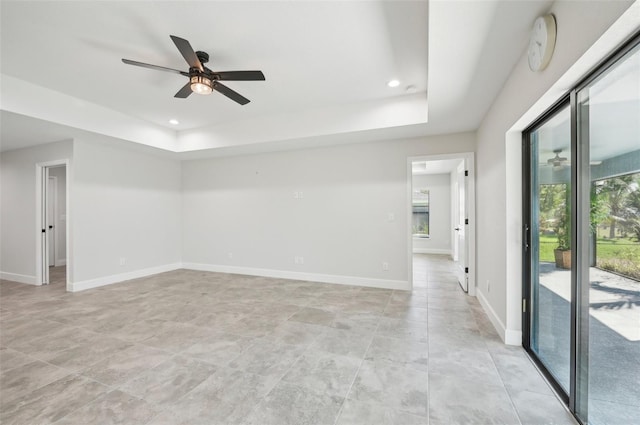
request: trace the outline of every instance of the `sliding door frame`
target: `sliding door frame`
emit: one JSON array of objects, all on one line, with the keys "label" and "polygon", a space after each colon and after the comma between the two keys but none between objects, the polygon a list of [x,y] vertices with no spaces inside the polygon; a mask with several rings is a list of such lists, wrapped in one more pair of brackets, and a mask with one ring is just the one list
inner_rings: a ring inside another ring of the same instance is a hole
[{"label": "sliding door frame", "polygon": [[[522,188],[523,214],[523,248],[522,252],[523,260],[522,293],[523,299],[522,324],[523,336],[522,345],[559,397],[568,405],[572,405],[574,390],[575,362],[571,361],[570,366],[570,390],[568,394],[544,364],[538,357],[531,347],[531,337],[532,287],[531,275],[532,271],[532,253],[531,249],[533,225],[531,211],[532,172],[531,163],[533,158],[532,151],[531,135],[541,126],[567,106],[571,105],[571,120],[573,120],[573,110],[570,95],[565,95],[522,132],[522,156],[523,184]],[[575,343],[575,335],[576,329],[574,325],[576,312],[574,300],[576,283],[575,274],[572,268],[571,275],[571,297],[570,318],[571,322],[570,337],[570,359],[573,360],[576,348]],[[572,125],[571,134],[571,145],[572,163],[575,164],[574,133]],[[571,212],[575,211],[574,201],[576,190],[571,190]],[[571,170],[571,188],[575,187],[574,166]],[[572,245],[575,232],[575,220],[572,220]],[[575,250],[572,250],[572,264],[575,264]]]}]

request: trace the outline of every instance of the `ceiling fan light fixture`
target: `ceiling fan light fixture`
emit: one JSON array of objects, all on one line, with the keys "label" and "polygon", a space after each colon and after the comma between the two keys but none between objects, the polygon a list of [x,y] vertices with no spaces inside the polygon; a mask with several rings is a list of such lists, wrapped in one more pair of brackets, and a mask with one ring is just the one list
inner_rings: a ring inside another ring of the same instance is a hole
[{"label": "ceiling fan light fixture", "polygon": [[211,79],[203,75],[194,75],[190,77],[190,86],[192,91],[197,94],[206,95],[211,94],[213,89],[213,83]]}]

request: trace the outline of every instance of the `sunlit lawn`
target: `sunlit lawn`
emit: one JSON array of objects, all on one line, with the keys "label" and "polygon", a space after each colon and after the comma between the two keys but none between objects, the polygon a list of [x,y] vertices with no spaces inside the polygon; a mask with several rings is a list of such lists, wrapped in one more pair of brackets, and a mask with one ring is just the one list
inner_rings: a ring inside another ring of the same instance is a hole
[{"label": "sunlit lawn", "polygon": [[[598,259],[598,266],[603,262],[610,265],[603,268],[629,276],[639,278],[636,274],[640,272],[640,242],[627,238],[621,238],[611,239],[599,238],[597,241],[597,246],[596,250]],[[542,235],[540,238],[540,262],[554,262],[554,249],[558,246],[557,238],[552,235]],[[611,266],[612,262],[620,262],[624,270],[616,270],[615,265]]]}]

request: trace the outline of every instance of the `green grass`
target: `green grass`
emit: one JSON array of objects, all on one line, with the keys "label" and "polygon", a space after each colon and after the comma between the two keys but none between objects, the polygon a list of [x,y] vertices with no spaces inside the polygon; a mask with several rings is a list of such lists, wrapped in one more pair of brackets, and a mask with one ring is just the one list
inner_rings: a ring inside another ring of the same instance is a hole
[{"label": "green grass", "polygon": [[540,262],[555,262],[554,255],[554,250],[558,245],[557,238],[556,236],[542,235],[540,237]]},{"label": "green grass", "polygon": [[[598,267],[631,277],[640,281],[640,242],[627,238],[606,239],[600,238],[597,241],[597,246],[596,250]],[[558,245],[556,236],[550,235],[540,235],[540,262],[554,262],[554,250]]]}]

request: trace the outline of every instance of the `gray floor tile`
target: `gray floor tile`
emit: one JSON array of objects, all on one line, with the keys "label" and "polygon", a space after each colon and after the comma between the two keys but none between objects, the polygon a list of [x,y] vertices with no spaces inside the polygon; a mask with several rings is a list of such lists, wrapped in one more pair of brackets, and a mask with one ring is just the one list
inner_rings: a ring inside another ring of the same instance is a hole
[{"label": "gray floor tile", "polygon": [[431,425],[478,424],[519,424],[519,420],[504,386],[498,384],[494,385],[470,382],[464,379],[457,379],[444,375],[430,374],[429,389],[429,417]]},{"label": "gray floor tile", "polygon": [[48,334],[44,336],[14,345],[16,349],[29,355],[38,358],[47,360],[52,358],[54,354],[80,346],[85,345],[87,340],[93,340],[97,338],[101,338],[101,335],[95,333],[85,329],[70,327],[59,325],[59,327]]},{"label": "gray floor tile", "polygon": [[266,334],[263,338],[265,340],[272,341],[275,343],[281,343],[294,345],[298,345],[306,347],[311,344],[326,331],[326,326],[318,325],[292,321],[290,320],[279,325],[270,333]]},{"label": "gray floor tile", "polygon": [[519,391],[515,394],[511,394],[511,398],[513,402],[522,425],[572,425],[577,424],[571,414],[559,404],[558,399],[553,395],[548,395],[527,391]]},{"label": "gray floor tile", "polygon": [[292,315],[289,319],[290,321],[294,321],[312,324],[323,325],[327,326],[331,324],[335,318],[335,313],[333,312],[315,308],[306,307]]},{"label": "gray floor tile", "polygon": [[363,333],[338,329],[328,328],[311,346],[311,348],[336,354],[361,358],[363,357],[373,337],[372,333]]},{"label": "gray floor tile", "polygon": [[504,383],[508,390],[514,390],[518,388],[526,388],[527,391],[539,393],[545,395],[552,396],[553,392],[531,361],[523,352],[517,352],[512,354],[501,353],[492,355],[498,371]]},{"label": "gray floor tile", "polygon": [[183,350],[197,342],[201,339],[207,337],[213,333],[204,328],[185,323],[173,322],[172,321],[156,323],[159,329],[155,331],[153,336],[142,341],[143,344],[153,347],[177,353]]},{"label": "gray floor tile", "polygon": [[383,361],[367,361],[362,365],[351,390],[347,397],[354,400],[379,404],[384,406],[421,416],[427,416],[429,412],[428,407],[429,396],[428,391],[430,384],[427,372],[422,371],[407,367],[401,364]]},{"label": "gray floor tile", "polygon": [[2,347],[4,348],[0,348],[0,373],[6,372],[7,370],[24,365],[31,362],[35,361],[36,359],[29,356],[24,353],[8,348]]},{"label": "gray floor tile", "polygon": [[349,390],[353,382],[361,363],[360,359],[310,349],[305,352],[293,365],[283,378],[284,381],[306,388],[310,389],[320,394],[336,396],[344,398]]},{"label": "gray floor tile", "polygon": [[176,356],[142,373],[122,386],[121,390],[155,404],[174,402],[197,386],[215,372],[215,366],[192,359],[180,356]]},{"label": "gray floor tile", "polygon": [[379,335],[405,339],[411,341],[423,342],[424,343],[428,342],[428,328],[425,323],[405,321],[406,320],[385,317],[381,319],[376,332]]},{"label": "gray floor tile", "polygon": [[72,413],[55,424],[60,425],[97,424],[104,425],[118,424],[137,425],[146,424],[157,412],[158,408],[145,401],[132,396],[118,390],[116,390],[102,396],[90,403]]},{"label": "gray floor tile", "polygon": [[369,313],[353,314],[338,312],[330,326],[333,328],[352,331],[362,333],[372,333],[376,331],[381,320],[381,316],[379,315]]},{"label": "gray floor tile", "polygon": [[100,395],[108,391],[108,387],[91,380],[75,375],[68,375],[23,396],[12,403],[0,413],[0,422],[6,425],[41,424],[47,424],[52,423],[90,402]]},{"label": "gray floor tile", "polygon": [[428,418],[407,413],[382,406],[376,403],[368,403],[347,399],[344,404],[336,425],[428,425]]},{"label": "gray floor tile", "polygon": [[231,367],[246,372],[260,375],[281,378],[288,371],[291,366],[302,354],[305,350],[305,347],[294,345],[280,343],[276,343],[266,340],[258,340],[249,347],[237,358],[228,364]]},{"label": "gray floor tile", "polygon": [[376,361],[380,360],[403,364],[407,366],[425,371],[429,369],[428,352],[428,344],[414,341],[382,336],[375,336],[365,356],[365,360],[371,360]]},{"label": "gray floor tile", "polygon": [[46,360],[50,363],[76,372],[86,368],[118,352],[131,346],[131,344],[120,340],[106,336],[97,336],[87,340],[82,344],[66,350],[57,353]]},{"label": "gray floor tile", "polygon": [[428,321],[428,314],[429,310],[426,308],[418,307],[411,305],[389,304],[384,311],[384,316],[393,318],[402,319],[408,321],[427,323]]},{"label": "gray floor tile", "polygon": [[282,382],[273,389],[255,408],[244,423],[248,425],[322,425],[334,423],[344,399],[340,397],[319,394],[305,388]]},{"label": "gray floor tile", "polygon": [[480,351],[465,349],[459,349],[446,353],[439,351],[432,355],[429,360],[429,371],[430,377],[444,377],[477,385],[502,386],[503,382],[494,363],[490,355],[487,351]]},{"label": "gray floor tile", "polygon": [[19,398],[29,393],[69,374],[68,370],[64,369],[37,360],[20,366],[16,367],[4,372],[0,376],[0,387],[2,395],[0,398],[0,404],[1,410],[5,410],[11,401]]},{"label": "gray floor tile", "polygon": [[169,359],[172,355],[160,350],[145,346],[139,345],[134,345],[118,352],[103,360],[80,372],[84,376],[93,379],[106,385],[116,387],[121,385],[145,371],[146,371]]},{"label": "gray floor tile", "polygon": [[165,423],[172,424],[208,424],[208,425],[241,423],[276,384],[278,379],[262,376],[228,368],[221,368],[184,397],[172,404],[170,409],[163,411],[154,418],[153,424]]},{"label": "gray floor tile", "polygon": [[220,366],[225,366],[240,355],[243,351],[256,341],[252,338],[236,335],[224,333],[220,333],[200,340],[183,351],[182,355],[190,357]]}]

